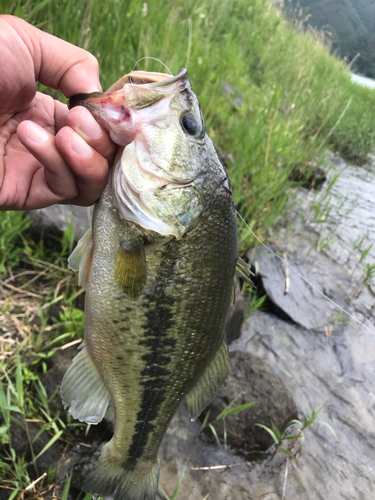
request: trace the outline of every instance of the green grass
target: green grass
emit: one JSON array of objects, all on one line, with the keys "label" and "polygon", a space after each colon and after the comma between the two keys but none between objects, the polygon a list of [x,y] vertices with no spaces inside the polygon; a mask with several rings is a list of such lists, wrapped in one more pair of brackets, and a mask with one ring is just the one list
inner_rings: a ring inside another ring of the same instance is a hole
[{"label": "green grass", "polygon": [[[265,430],[273,439],[274,445],[273,455],[279,451],[294,459],[296,459],[302,450],[305,438],[305,431],[315,422],[325,426],[338,442],[340,442],[332,426],[326,422],[321,420],[317,420],[317,416],[321,409],[317,411],[313,410],[310,418],[304,416],[303,421],[296,419],[291,420],[285,427],[284,431],[280,431],[272,421],[270,427],[260,423],[254,424],[257,426]],[[297,432],[292,435],[290,431],[292,427],[295,432],[294,426],[297,426]],[[284,446],[284,441],[289,442],[292,444],[287,448]]]},{"label": "green grass", "polygon": [[[72,232],[69,226],[59,245],[45,247],[43,240],[34,241],[28,231],[29,222],[18,212],[0,212],[0,243],[4,251],[0,255],[0,276],[2,287],[0,298],[1,347],[0,362],[0,485],[9,490],[10,498],[44,498],[54,481],[56,466],[51,468],[42,478],[38,471],[37,460],[61,437],[73,443],[79,433],[83,433],[84,426],[73,421],[63,413],[50,410],[50,402],[58,396],[57,391],[48,397],[41,379],[47,370],[49,360],[57,350],[70,343],[78,343],[83,335],[83,311],[78,308],[77,299],[82,292],[78,289],[76,275],[67,269],[67,257],[72,246]],[[14,450],[10,428],[21,427],[26,434],[28,443],[26,455],[21,455]],[[34,444],[41,434],[49,435],[46,444],[38,454],[34,453]],[[30,420],[39,430],[31,440],[28,428]],[[34,487],[30,485],[39,478]]]}]

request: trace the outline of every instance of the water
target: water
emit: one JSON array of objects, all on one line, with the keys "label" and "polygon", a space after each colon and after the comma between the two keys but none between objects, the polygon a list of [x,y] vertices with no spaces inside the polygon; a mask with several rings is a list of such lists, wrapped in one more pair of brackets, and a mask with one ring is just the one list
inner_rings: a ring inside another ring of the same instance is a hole
[{"label": "water", "polygon": [[361,85],[366,86],[371,88],[375,88],[375,80],[360,75],[354,74],[352,74],[351,77],[352,81]]}]

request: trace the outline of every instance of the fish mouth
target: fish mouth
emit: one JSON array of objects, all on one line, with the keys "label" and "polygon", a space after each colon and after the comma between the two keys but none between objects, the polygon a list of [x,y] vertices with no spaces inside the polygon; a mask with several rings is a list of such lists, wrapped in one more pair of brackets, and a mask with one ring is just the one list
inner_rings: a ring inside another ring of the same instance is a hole
[{"label": "fish mouth", "polygon": [[188,83],[187,69],[183,68],[174,76],[161,73],[151,73],[140,71],[133,72],[123,77],[105,92],[82,93],[71,96],[68,101],[68,110],[78,106],[84,106],[108,132],[115,143],[125,146],[134,140],[135,133],[135,115],[137,111],[151,106],[172,93],[183,90]]},{"label": "fish mouth", "polygon": [[129,121],[131,117],[131,113],[124,93],[120,91],[110,93],[96,92],[85,94],[76,94],[69,98],[68,105],[68,109],[71,109],[77,106],[82,106],[89,110],[90,112],[109,133],[113,128],[113,126]]},{"label": "fish mouth", "polygon": [[132,72],[124,76],[109,88],[107,92],[103,92],[81,93],[71,96],[68,101],[68,110],[78,106],[83,106],[91,111],[95,112],[97,107],[109,106],[126,108],[126,97],[116,92],[123,89],[124,85],[145,85],[149,89],[162,88],[170,86],[177,82],[184,82],[188,81],[188,74],[186,68],[181,68],[175,76],[162,73],[154,73],[142,71]]}]

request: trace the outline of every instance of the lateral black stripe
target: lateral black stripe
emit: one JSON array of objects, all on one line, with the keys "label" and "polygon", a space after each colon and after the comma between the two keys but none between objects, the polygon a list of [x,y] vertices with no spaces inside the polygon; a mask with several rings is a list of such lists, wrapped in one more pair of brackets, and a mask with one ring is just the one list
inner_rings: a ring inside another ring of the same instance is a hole
[{"label": "lateral black stripe", "polygon": [[172,310],[175,299],[166,295],[166,287],[173,274],[174,259],[165,256],[161,259],[162,263],[155,281],[154,289],[145,293],[143,306],[145,310],[146,322],[142,325],[143,331],[139,343],[144,347],[146,352],[142,357],[146,365],[141,374],[142,380],[141,384],[143,388],[141,406],[137,416],[137,422],[135,426],[135,432],[125,465],[125,469],[132,470],[136,467],[137,461],[142,455],[150,434],[155,428],[153,421],[157,418],[160,407],[165,398],[165,384],[171,374],[167,367],[171,361],[171,356],[176,346],[176,341],[168,335],[168,331],[174,327],[175,323]]}]

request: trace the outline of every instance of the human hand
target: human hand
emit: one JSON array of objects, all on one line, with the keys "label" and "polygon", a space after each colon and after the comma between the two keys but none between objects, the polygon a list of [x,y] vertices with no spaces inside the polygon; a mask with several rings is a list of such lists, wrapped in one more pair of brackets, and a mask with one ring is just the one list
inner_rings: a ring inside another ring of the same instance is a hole
[{"label": "human hand", "polygon": [[35,90],[36,80],[50,88],[59,89],[68,97],[76,93],[97,91],[101,89],[98,77],[98,65],[96,59],[86,51],[39,30],[20,19],[12,16],[0,15],[0,58],[1,62],[0,83],[0,209],[31,209],[42,208],[55,203],[68,203],[82,205],[91,205],[99,198],[106,184],[108,176],[108,163],[114,159],[115,147],[107,133],[84,107],[76,107],[69,111],[67,106]]}]

